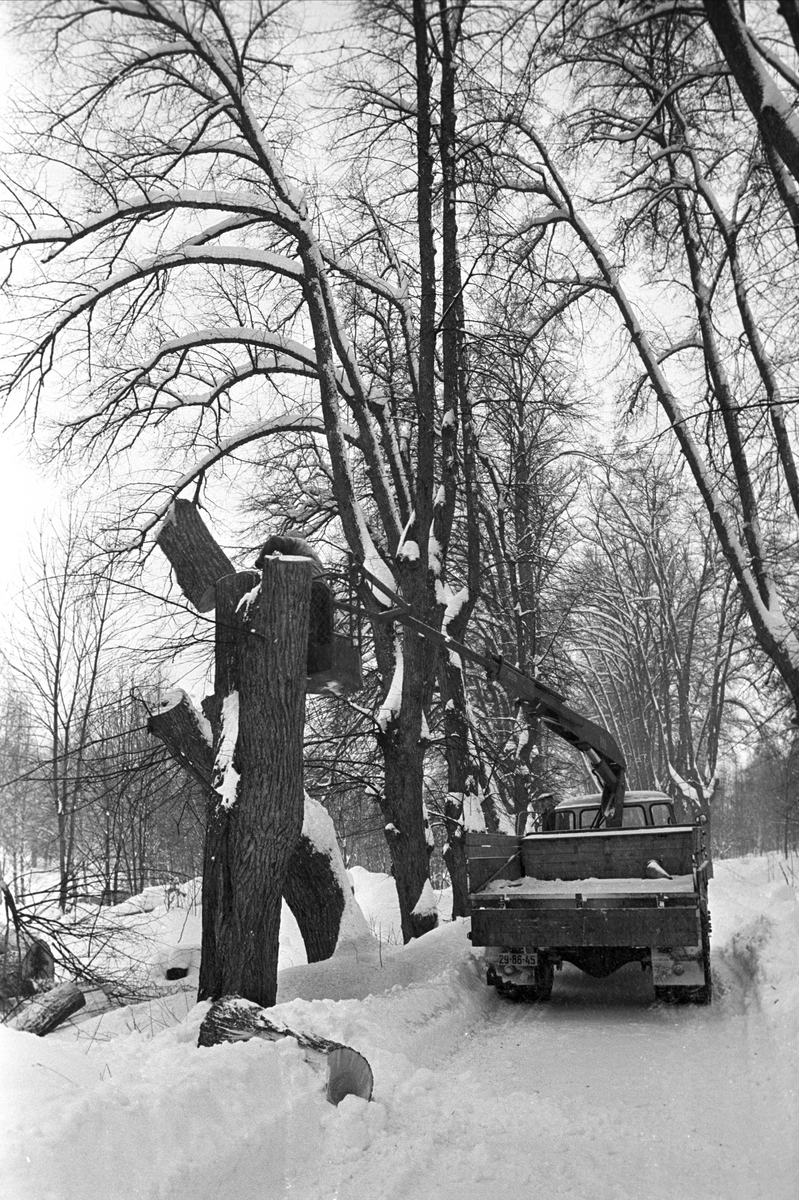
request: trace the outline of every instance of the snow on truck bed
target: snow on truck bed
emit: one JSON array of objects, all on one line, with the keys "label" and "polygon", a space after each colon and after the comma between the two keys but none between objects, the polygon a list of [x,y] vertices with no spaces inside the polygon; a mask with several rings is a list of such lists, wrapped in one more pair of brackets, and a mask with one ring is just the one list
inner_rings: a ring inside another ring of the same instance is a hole
[{"label": "snow on truck bed", "polygon": [[562,898],[572,900],[577,893],[587,898],[616,895],[656,895],[694,892],[693,875],[682,875],[670,878],[591,878],[571,880],[542,880],[530,877],[514,880],[501,879],[492,881],[480,892],[473,895],[476,900],[481,896],[502,894],[512,897],[526,895],[550,899]]}]

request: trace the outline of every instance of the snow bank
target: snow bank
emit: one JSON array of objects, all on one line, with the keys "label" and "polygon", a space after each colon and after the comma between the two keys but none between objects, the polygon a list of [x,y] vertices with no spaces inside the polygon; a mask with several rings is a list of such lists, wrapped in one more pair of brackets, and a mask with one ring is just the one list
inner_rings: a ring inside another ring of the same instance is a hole
[{"label": "snow bank", "polygon": [[[394,881],[356,867],[349,874],[374,938],[360,937],[326,963],[288,965],[281,972],[276,1019],[291,1028],[345,1042],[366,1055],[375,1073],[374,1102],[348,1098],[336,1109],[324,1099],[324,1078],[310,1068],[293,1042],[249,1042],[197,1050],[195,1038],[207,1005],[194,1005],[189,991],[94,1017],[42,1039],[0,1027],[2,1151],[0,1194],[10,1200],[159,1200],[177,1194],[196,1200],[327,1200],[480,1200],[487,1195],[544,1192],[568,1200],[663,1200],[683,1190],[686,1178],[700,1200],[787,1200],[795,1194],[789,1089],[797,1066],[796,1042],[790,1034],[799,996],[799,905],[775,858],[718,862],[711,890],[714,968],[720,999],[710,1010],[654,1005],[648,980],[634,967],[592,984],[570,967],[558,978],[550,1007],[508,1006],[484,985],[466,921],[452,922],[405,946],[390,943],[384,932],[399,927]],[[155,892],[119,921],[163,921],[168,911]],[[300,934],[288,931],[280,946],[291,952]],[[771,1074],[750,1076],[770,1053]]]},{"label": "snow bank", "polygon": [[[327,1195],[330,1167],[352,1161],[388,1126],[388,1106],[401,1105],[433,1074],[425,1065],[436,1055],[461,1043],[464,1031],[480,1017],[488,997],[466,937],[466,924],[459,921],[405,947],[384,948],[359,963],[347,956],[281,973],[281,993],[289,997],[274,1009],[275,1020],[351,1044],[367,1056],[380,1082],[374,1104],[349,1098],[333,1109],[324,1098],[324,1078],[312,1071],[293,1042],[252,1042],[197,1050],[196,1038],[207,1004],[196,1005],[166,1029],[156,1021],[169,1018],[164,1006],[148,1028],[152,1005],[139,1005],[104,1018],[105,1036],[40,1039],[0,1027],[0,1060],[14,1099],[0,1115],[6,1133],[0,1170],[9,1198],[30,1194],[40,1200],[156,1200],[178,1193],[199,1200],[229,1195],[239,1200],[269,1200],[289,1194],[309,1199]],[[309,999],[297,998],[296,980]]]},{"label": "snow bank", "polygon": [[778,1036],[799,1047],[799,896],[792,881],[797,877],[792,865],[776,854],[715,863],[715,877],[710,886],[710,901],[713,926],[714,969],[722,990],[739,988],[746,1004],[759,1010]]}]

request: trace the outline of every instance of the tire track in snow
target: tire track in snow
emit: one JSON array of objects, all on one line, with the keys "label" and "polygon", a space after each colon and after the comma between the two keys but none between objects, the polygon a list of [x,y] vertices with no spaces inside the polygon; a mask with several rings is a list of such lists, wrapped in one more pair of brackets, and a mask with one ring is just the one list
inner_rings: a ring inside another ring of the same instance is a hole
[{"label": "tire track in snow", "polygon": [[592,980],[568,966],[557,979],[550,1005],[511,1005],[492,994],[481,1014],[460,1027],[458,1043],[383,1093],[372,1106],[349,1100],[327,1117],[329,1158],[325,1189],[301,1193],[310,1200],[483,1200],[490,1195],[544,1194],[577,1200],[671,1200],[680,1195],[695,1200],[795,1200],[797,1177],[797,1113],[786,1089],[785,1060],[756,1013],[745,1013],[733,987],[710,1008],[670,1007],[653,1003],[650,978],[633,965],[604,980]]}]

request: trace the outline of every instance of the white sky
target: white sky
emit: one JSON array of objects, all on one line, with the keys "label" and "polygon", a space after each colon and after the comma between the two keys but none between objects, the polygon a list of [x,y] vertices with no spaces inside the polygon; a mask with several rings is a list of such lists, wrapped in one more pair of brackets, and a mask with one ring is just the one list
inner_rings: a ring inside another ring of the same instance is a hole
[{"label": "white sky", "polygon": [[[34,532],[38,521],[57,501],[58,492],[54,479],[46,478],[30,459],[27,439],[21,425],[8,426],[15,413],[10,411],[0,416],[0,558],[0,602],[19,587],[27,542]],[[9,11],[0,4],[0,133],[6,118],[8,95],[12,87],[18,63],[9,45],[6,28]]]}]

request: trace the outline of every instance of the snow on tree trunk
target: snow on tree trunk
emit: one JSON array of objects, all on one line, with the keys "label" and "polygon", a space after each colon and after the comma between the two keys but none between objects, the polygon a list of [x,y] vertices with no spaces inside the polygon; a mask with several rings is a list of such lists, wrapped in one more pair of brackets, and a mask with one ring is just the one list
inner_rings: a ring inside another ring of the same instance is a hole
[{"label": "snow on tree trunk", "polygon": [[[340,943],[357,939],[369,931],[352,894],[332,821],[323,806],[306,795],[304,803],[304,820],[301,837],[292,854],[283,888],[283,896],[297,921],[309,962],[319,961],[331,957]],[[214,763],[210,724],[182,689],[175,689],[166,696],[164,707],[149,718],[148,731],[163,741],[171,754],[210,792]]]},{"label": "snow on tree trunk", "polygon": [[353,895],[339,847],[332,819],[323,805],[306,796],[304,821],[300,840],[291,860],[284,886],[284,897],[302,932],[308,961],[313,962],[329,958],[341,946],[370,936],[368,925]]},{"label": "snow on tree trunk", "polygon": [[387,840],[399,902],[403,939],[407,942],[437,927],[438,917],[435,905],[419,905],[429,879],[429,861],[432,843],[423,802],[423,774],[425,750],[421,735],[422,698],[425,691],[425,673],[430,674],[430,651],[419,637],[405,638],[401,699],[398,709],[392,710],[378,736],[384,758],[385,774],[384,796],[381,807],[386,824]]},{"label": "snow on tree trunk", "polygon": [[[281,900],[291,858],[301,835],[303,819],[303,733],[311,564],[303,559],[269,558],[264,561],[261,587],[252,596],[253,572],[243,572],[219,580],[216,589],[217,645],[216,703],[228,718],[216,736],[215,791],[210,797],[204,863],[202,954],[199,993],[201,999],[237,994],[266,1007],[275,1004]],[[239,698],[237,722],[230,698],[236,692]]]}]

